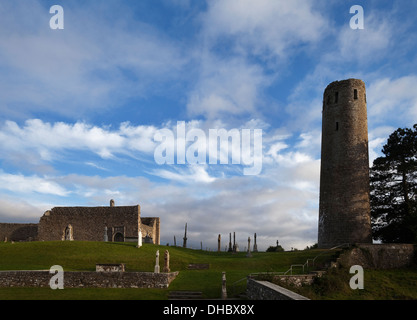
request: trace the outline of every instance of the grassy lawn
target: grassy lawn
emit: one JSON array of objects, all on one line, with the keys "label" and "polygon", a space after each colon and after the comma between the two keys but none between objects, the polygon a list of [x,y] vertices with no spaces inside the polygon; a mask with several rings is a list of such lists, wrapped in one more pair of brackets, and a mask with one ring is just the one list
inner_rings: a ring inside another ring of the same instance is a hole
[{"label": "grassy lawn", "polygon": [[[203,298],[216,299],[221,295],[222,272],[226,271],[228,293],[229,297],[245,291],[246,285],[246,277],[249,273],[287,271],[291,264],[304,264],[307,259],[315,257],[325,251],[317,250],[310,250],[290,252],[268,253],[264,252],[252,253],[253,258],[246,258],[246,253],[231,254],[224,252],[212,252],[146,244],[140,249],[136,248],[134,243],[86,242],[58,242],[0,243],[0,270],[47,270],[54,265],[61,265],[65,271],[95,271],[96,263],[125,263],[127,271],[142,271],[153,272],[156,250],[160,250],[160,264],[163,268],[163,252],[168,249],[170,253],[170,271],[181,271],[168,289],[92,289],[88,288],[56,290],[45,288],[0,288],[0,300],[12,299],[13,300],[35,299],[50,300],[78,300],[166,300],[170,291],[190,290],[203,292]],[[387,299],[417,299],[417,270],[398,270],[396,271],[365,271],[365,290],[352,291],[349,287],[350,274],[331,274],[324,280],[309,288],[303,287],[300,293],[314,299]],[[189,263],[203,263],[211,265],[208,270],[186,270]],[[330,259],[334,252],[322,254],[317,264]]]}]

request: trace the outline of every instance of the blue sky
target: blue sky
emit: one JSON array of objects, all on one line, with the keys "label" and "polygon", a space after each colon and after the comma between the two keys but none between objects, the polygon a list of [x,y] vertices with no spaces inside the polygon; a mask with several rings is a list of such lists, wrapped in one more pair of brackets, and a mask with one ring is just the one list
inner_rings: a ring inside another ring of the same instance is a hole
[{"label": "blue sky", "polygon": [[[417,24],[414,14],[417,10],[417,3],[410,1],[324,1],[234,0],[224,1],[158,0],[80,1],[2,0],[0,7],[0,222],[37,222],[44,211],[56,206],[102,206],[114,199],[117,205],[141,204],[142,216],[160,216],[162,223],[161,243],[173,243],[173,237],[182,238],[184,226],[188,222],[188,236],[191,246],[217,248],[217,235],[222,234],[226,247],[229,232],[235,232],[241,249],[247,245],[247,237],[257,233],[258,247],[263,250],[279,241],[287,250],[294,246],[300,249],[317,242],[317,227],[320,165],[322,95],[326,86],[336,80],[359,78],[365,81],[367,89],[370,159],[377,157],[389,134],[399,127],[410,127],[417,121]],[[258,175],[243,175],[244,165],[179,164],[157,165],[154,158],[157,142],[153,136],[162,129],[175,130],[179,121],[186,123],[187,130],[200,129],[208,135],[209,129],[263,129],[262,170]],[[64,30],[52,30],[49,26],[51,5],[61,5],[64,10]],[[359,4],[364,8],[364,30],[350,29],[350,7]]]}]

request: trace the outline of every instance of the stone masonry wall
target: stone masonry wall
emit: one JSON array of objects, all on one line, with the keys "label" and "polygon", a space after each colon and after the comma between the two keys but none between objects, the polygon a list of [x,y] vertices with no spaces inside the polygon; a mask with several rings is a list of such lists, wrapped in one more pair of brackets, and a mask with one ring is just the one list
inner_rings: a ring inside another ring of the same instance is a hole
[{"label": "stone masonry wall", "polygon": [[5,241],[7,238],[7,241],[33,241],[37,239],[38,233],[38,224],[27,224],[5,223],[0,223],[0,241]]},{"label": "stone masonry wall", "polygon": [[323,100],[322,144],[319,211],[319,229],[318,244],[320,248],[328,248],[347,243],[372,243],[369,192],[369,163],[368,140],[367,109],[365,83],[355,78],[331,83],[325,90]]},{"label": "stone masonry wall", "polygon": [[47,212],[41,217],[38,228],[38,237],[40,241],[46,241],[63,240],[66,228],[71,224],[72,230],[73,240],[78,241],[103,241],[104,235],[104,229],[106,225],[109,230],[113,227],[124,227],[125,237],[137,238],[138,232],[138,220],[140,217],[140,205],[135,206],[101,207],[57,207]]},{"label": "stone masonry wall", "polygon": [[[113,237],[118,233],[122,233],[125,241],[137,241],[138,219],[140,215],[140,207],[136,206],[114,207],[69,207],[55,208],[45,213],[40,219],[39,224],[0,223],[0,241],[56,241],[65,239],[65,231],[71,224],[72,231],[71,240],[82,241],[104,241],[104,227],[107,226],[107,231],[108,241],[114,241]],[[160,218],[155,217],[140,218],[140,225],[143,239],[148,236],[153,244],[160,244]]]},{"label": "stone masonry wall", "polygon": [[149,232],[151,233],[153,240],[154,244],[160,244],[160,218],[158,217],[143,217],[142,219],[141,217],[142,228],[142,236],[145,237],[144,231],[143,231],[145,228],[149,228]]},{"label": "stone masonry wall", "polygon": [[[64,272],[64,289],[67,288],[168,288],[170,284],[177,276],[179,272],[163,273],[139,272]],[[49,271],[0,271],[0,287],[49,287],[49,283],[54,274],[50,274]]]},{"label": "stone masonry wall", "polygon": [[375,269],[390,269],[407,267],[411,265],[415,256],[415,247],[411,244],[360,244],[354,248],[341,255],[338,260],[341,265],[349,267],[353,265],[359,265],[364,268]]}]

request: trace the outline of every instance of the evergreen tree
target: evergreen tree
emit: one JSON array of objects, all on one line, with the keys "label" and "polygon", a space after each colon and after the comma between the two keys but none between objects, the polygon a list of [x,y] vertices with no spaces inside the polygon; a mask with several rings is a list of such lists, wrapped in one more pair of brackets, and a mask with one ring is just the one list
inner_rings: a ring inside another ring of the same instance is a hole
[{"label": "evergreen tree", "polygon": [[371,192],[371,210],[373,234],[374,238],[386,243],[417,243],[417,199],[416,195],[417,187],[417,124],[411,129],[399,129],[392,133],[382,151],[384,156],[377,158],[374,162],[370,172]]}]

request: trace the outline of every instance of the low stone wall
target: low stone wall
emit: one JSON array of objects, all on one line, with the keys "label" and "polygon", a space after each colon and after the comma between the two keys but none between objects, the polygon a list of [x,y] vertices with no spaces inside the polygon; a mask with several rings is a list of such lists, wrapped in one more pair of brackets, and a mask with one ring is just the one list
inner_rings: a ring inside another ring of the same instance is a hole
[{"label": "low stone wall", "polygon": [[7,223],[0,223],[0,241],[33,241],[37,240],[38,234],[38,224],[29,224]]},{"label": "low stone wall", "polygon": [[305,297],[295,293],[289,290],[274,284],[266,281],[259,281],[249,278],[247,280],[247,295],[248,299],[253,300],[310,300]]},{"label": "low stone wall", "polygon": [[413,261],[415,253],[414,245],[410,244],[357,244],[356,247],[341,255],[338,261],[341,265],[349,267],[353,265],[359,265],[364,268],[375,269],[386,269],[401,268],[410,266]]},{"label": "low stone wall", "polygon": [[289,285],[294,285],[292,286],[300,287],[303,285],[311,285],[316,277],[318,276],[314,274],[308,274],[306,275],[277,275],[273,277],[274,279],[279,281],[284,282]]},{"label": "low stone wall", "polygon": [[96,272],[125,272],[125,264],[96,264]]},{"label": "low stone wall", "polygon": [[[140,272],[64,272],[64,288],[168,288],[171,282],[175,279],[179,272],[162,273]],[[46,271],[0,271],[0,287],[49,287],[50,280],[55,275]]]}]

